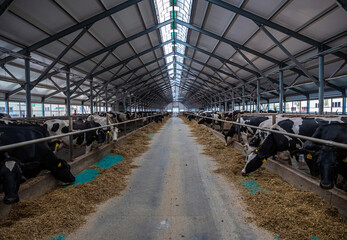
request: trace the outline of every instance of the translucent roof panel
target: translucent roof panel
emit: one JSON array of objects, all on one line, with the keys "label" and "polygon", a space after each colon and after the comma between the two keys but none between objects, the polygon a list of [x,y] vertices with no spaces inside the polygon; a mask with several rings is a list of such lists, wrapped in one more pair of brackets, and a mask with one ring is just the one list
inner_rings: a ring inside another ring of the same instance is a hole
[{"label": "translucent roof panel", "polygon": [[[164,22],[171,19],[178,19],[185,22],[189,23],[190,19],[192,4],[192,0],[154,0],[158,21],[160,23]],[[177,52],[181,54],[185,54],[185,46],[174,42],[172,44],[168,44],[164,46],[164,51],[165,55],[169,54],[173,52],[174,54],[166,58],[166,64],[171,63],[168,67],[168,73],[174,81],[171,82],[173,98],[174,101],[177,101],[179,92],[178,86],[180,82],[180,77],[182,73],[182,67],[178,63],[183,64],[183,57],[177,56],[176,55]],[[167,41],[171,39],[177,39],[186,43],[188,30],[186,27],[176,24],[176,21],[161,28],[160,29],[161,37],[163,42]]]}]

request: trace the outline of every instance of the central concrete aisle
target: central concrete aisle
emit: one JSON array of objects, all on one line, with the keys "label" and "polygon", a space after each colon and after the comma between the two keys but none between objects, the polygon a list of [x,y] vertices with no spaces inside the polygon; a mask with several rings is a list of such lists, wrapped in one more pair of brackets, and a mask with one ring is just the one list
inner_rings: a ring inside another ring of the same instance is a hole
[{"label": "central concrete aisle", "polygon": [[275,239],[270,233],[252,226],[244,221],[245,215],[240,204],[240,199],[230,183],[225,182],[224,178],[211,172],[215,168],[214,163],[210,158],[202,154],[202,146],[198,145],[190,135],[189,129],[178,117],[173,117],[166,124],[160,132],[154,136],[150,150],[134,162],[142,167],[133,171],[128,188],[124,192],[122,196],[113,198],[98,208],[97,212],[89,216],[85,225],[66,239],[119,239],[123,240],[134,239],[184,239],[195,240],[206,239],[210,240],[221,239]]}]

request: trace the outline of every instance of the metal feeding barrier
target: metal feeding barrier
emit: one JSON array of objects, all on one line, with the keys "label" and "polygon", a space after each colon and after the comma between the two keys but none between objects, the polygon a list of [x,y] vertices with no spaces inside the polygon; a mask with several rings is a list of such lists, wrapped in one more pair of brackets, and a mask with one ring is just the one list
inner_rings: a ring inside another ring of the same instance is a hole
[{"label": "metal feeding barrier", "polygon": [[124,125],[125,133],[126,135],[126,124],[128,123],[135,122],[148,119],[149,118],[153,118],[155,117],[165,115],[163,114],[157,114],[155,115],[149,116],[126,121],[120,123],[116,123],[102,126],[83,130],[75,130],[72,132],[67,133],[48,137],[31,140],[17,143],[10,144],[2,146],[0,146],[0,152],[5,151],[16,148],[21,147],[28,145],[42,142],[55,139],[64,137],[69,136],[71,136],[95,130],[100,129],[106,128],[114,126]]},{"label": "metal feeding barrier", "polygon": [[195,116],[201,118],[207,119],[211,119],[217,121],[228,123],[230,123],[246,127],[251,127],[249,128],[257,129],[270,132],[284,135],[296,138],[307,140],[321,144],[322,144],[339,148],[346,149],[347,151],[347,144],[345,144],[329,140],[325,140],[311,137],[295,134],[267,128],[259,127],[241,123],[237,122],[224,120],[220,119],[212,118],[210,117],[200,116],[196,114],[185,113],[186,115],[190,115]]}]

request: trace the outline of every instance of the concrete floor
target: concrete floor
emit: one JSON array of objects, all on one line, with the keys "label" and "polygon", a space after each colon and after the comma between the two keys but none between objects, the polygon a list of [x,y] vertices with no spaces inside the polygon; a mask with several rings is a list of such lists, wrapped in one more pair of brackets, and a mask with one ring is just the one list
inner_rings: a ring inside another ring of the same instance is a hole
[{"label": "concrete floor", "polygon": [[130,183],[122,196],[113,198],[98,208],[97,212],[89,216],[86,224],[66,239],[159,239],[187,239],[192,240],[213,239],[274,239],[272,234],[244,221],[246,214],[242,209],[241,199],[232,184],[226,182],[222,176],[211,172],[215,167],[214,162],[208,157],[202,154],[202,146],[198,145],[190,135],[188,127],[178,117],[174,117],[169,120],[161,131],[154,136],[150,150],[134,162],[142,167],[134,170],[130,178]]}]

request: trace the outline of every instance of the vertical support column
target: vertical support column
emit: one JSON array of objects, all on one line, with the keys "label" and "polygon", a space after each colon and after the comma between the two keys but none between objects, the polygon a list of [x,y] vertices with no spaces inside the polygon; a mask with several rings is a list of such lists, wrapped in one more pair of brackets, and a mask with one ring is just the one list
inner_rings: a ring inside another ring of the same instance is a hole
[{"label": "vertical support column", "polygon": [[105,112],[108,112],[108,84],[106,84],[105,89],[105,108],[106,108]]},{"label": "vertical support column", "polygon": [[127,112],[127,109],[126,98],[124,94],[123,98],[123,102],[124,112]]},{"label": "vertical support column", "polygon": [[242,109],[244,112],[245,108],[245,95],[244,97],[245,93],[245,87],[243,84],[242,89]]},{"label": "vertical support column", "polygon": [[279,73],[279,113],[283,113],[283,102],[284,96],[283,79],[283,70],[280,70]]},{"label": "vertical support column", "polygon": [[[70,87],[70,69],[68,69],[66,75],[66,94],[65,92],[66,98],[67,114],[69,122],[69,131],[72,132],[73,128],[73,126],[71,114],[71,101],[70,96],[71,98]],[[73,157],[73,136],[69,136],[69,160],[72,161]]]},{"label": "vertical support column", "polygon": [[267,100],[267,111],[269,111],[269,100]]},{"label": "vertical support column", "polygon": [[93,106],[94,108],[93,99],[93,79],[91,79],[90,82],[90,109],[92,115],[93,113]]},{"label": "vertical support column", "polygon": [[228,106],[227,95],[225,92],[224,99],[224,112],[227,112],[228,110]]},{"label": "vertical support column", "polygon": [[321,55],[318,57],[319,63],[319,114],[323,114],[324,108],[324,88],[325,84],[324,79],[324,57],[325,56]]},{"label": "vertical support column", "polygon": [[257,79],[257,103],[256,112],[259,113],[260,111],[260,79]]},{"label": "vertical support column", "polygon": [[308,93],[306,97],[307,99],[307,114],[310,114],[310,97]]},{"label": "vertical support column", "polygon": [[44,99],[42,96],[41,100],[42,106],[42,115],[44,118],[45,114],[45,108]]},{"label": "vertical support column", "polygon": [[232,89],[232,95],[231,93],[232,101],[232,111],[236,110],[235,109],[235,96],[234,89]]},{"label": "vertical support column", "polygon": [[217,102],[219,102],[218,106],[219,108],[219,112],[221,112],[221,95],[218,96],[219,101]]},{"label": "vertical support column", "polygon": [[7,96],[6,97],[5,106],[6,114],[8,114],[9,116],[10,113],[9,100]]},{"label": "vertical support column", "polygon": [[81,104],[82,110],[82,114],[84,114],[84,102],[82,100]]},{"label": "vertical support column", "polygon": [[129,97],[129,112],[132,113],[131,105],[132,105],[131,97]]},{"label": "vertical support column", "polygon": [[27,119],[30,119],[31,117],[31,90],[30,73],[30,62],[28,58],[26,58],[25,61],[25,76],[26,84],[25,82],[26,100],[26,115]]},{"label": "vertical support column", "polygon": [[342,114],[346,114],[346,93],[344,89],[344,94],[342,96]]}]

